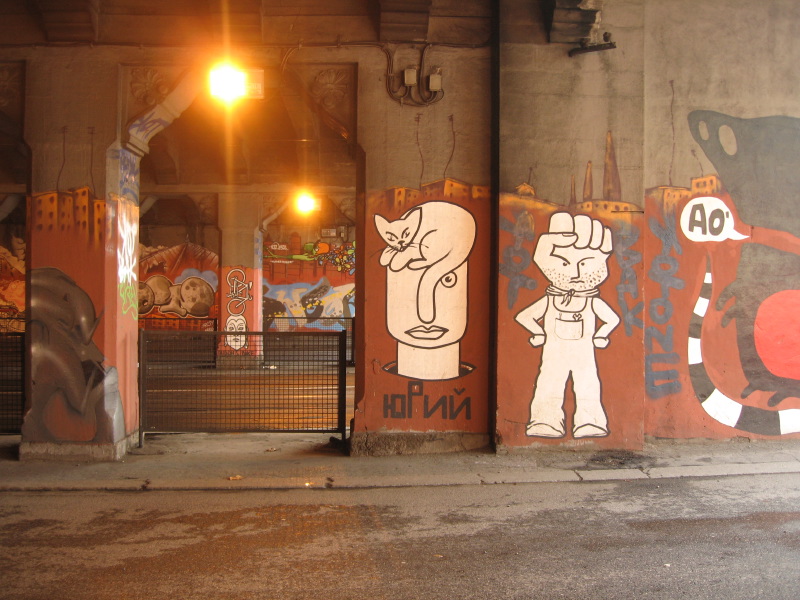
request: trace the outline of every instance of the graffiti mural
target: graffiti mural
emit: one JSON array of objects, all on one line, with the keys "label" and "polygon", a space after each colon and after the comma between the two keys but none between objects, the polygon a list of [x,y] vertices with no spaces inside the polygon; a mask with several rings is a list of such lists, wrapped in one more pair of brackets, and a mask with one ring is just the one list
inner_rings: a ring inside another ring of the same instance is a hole
[{"label": "graffiti mural", "polygon": [[25,418],[22,431],[25,439],[31,441],[51,441],[112,442],[124,438],[125,426],[116,368],[103,366],[104,357],[92,338],[100,322],[90,297],[68,276],[57,268],[38,268],[31,271],[31,294],[36,304],[29,326],[31,354],[31,407]]},{"label": "graffiti mural", "polygon": [[10,195],[0,200],[0,331],[23,331],[26,306],[26,286],[25,282],[26,266],[25,213],[25,199],[20,195]]},{"label": "graffiti mural", "polygon": [[226,317],[223,329],[233,333],[224,337],[224,345],[236,352],[246,349],[248,345],[246,336],[240,333],[250,330],[251,324],[247,321],[254,299],[253,294],[254,282],[245,267],[230,267],[225,269],[226,273],[225,279],[226,285],[225,303]]},{"label": "graffiti mural", "polygon": [[386,317],[389,333],[397,342],[397,361],[393,367],[399,375],[422,380],[447,380],[461,376],[460,342],[466,330],[468,310],[468,258],[475,242],[476,225],[474,217],[464,208],[447,202],[431,201],[414,207],[395,220],[388,220],[379,214],[374,215],[376,229],[386,245],[379,258],[380,265],[386,268]]},{"label": "graffiti mural", "polygon": [[372,400],[356,405],[355,429],[409,431],[486,433],[489,420],[489,349],[491,334],[490,308],[478,299],[487,298],[492,286],[489,270],[491,202],[488,186],[472,185],[448,177],[422,184],[420,188],[392,187],[371,192],[367,198],[367,226],[364,235],[364,261],[359,263],[371,285],[369,298],[361,304],[364,334],[369,349],[365,377]]},{"label": "graffiti mural", "polygon": [[[552,215],[548,232],[539,236],[532,259],[550,283],[544,296],[516,315],[516,320],[531,334],[530,343],[533,347],[543,346],[541,363],[534,389],[526,435],[533,437],[561,437],[565,435],[564,398],[567,382],[571,377],[575,398],[575,412],[572,429],[573,438],[608,436],[608,421],[601,399],[601,384],[595,359],[595,349],[605,349],[609,344],[609,336],[619,323],[619,317],[609,305],[599,297],[599,287],[608,277],[607,261],[612,251],[612,231],[600,222],[586,215],[572,215],[566,212],[558,212]],[[603,323],[598,327],[597,318]]]},{"label": "graffiti mural", "polygon": [[[689,188],[658,188],[649,192],[648,202],[663,215],[664,222],[678,223],[672,250],[681,247],[680,265],[656,270],[686,281],[686,292],[674,286],[675,306],[683,306],[687,315],[674,310],[663,314],[661,327],[670,334],[669,343],[674,346],[670,379],[677,383],[663,390],[646,390],[653,401],[649,427],[655,435],[727,437],[734,431],[767,436],[778,436],[800,432],[800,318],[800,238],[792,220],[787,218],[786,203],[800,186],[793,160],[800,146],[800,119],[782,116],[741,119],[711,111],[694,111],[687,118],[692,135],[718,173],[693,179]],[[682,406],[692,417],[690,422],[674,423],[670,416]],[[680,380],[689,381],[688,389],[681,389]]]},{"label": "graffiti mural", "polygon": [[144,248],[139,267],[138,302],[139,317],[156,318],[216,318],[219,313],[217,294],[219,286],[219,262],[217,254],[201,246],[187,242],[170,248]]},{"label": "graffiti mural", "polygon": [[[286,242],[267,241],[264,245],[264,262],[263,307],[264,328],[279,331],[303,329],[321,331],[343,331],[351,328],[355,313],[355,242],[332,238],[303,243],[301,234],[293,230]],[[310,227],[306,233],[315,235],[319,233],[332,234],[337,233],[336,228],[316,230]]]},{"label": "graffiti mural", "polygon": [[137,291],[137,248],[138,226],[138,208],[134,203],[117,202],[117,228],[121,242],[117,252],[118,274],[118,288],[122,304],[123,315],[129,314],[135,318],[137,317],[138,296]]},{"label": "graffiti mural", "polygon": [[594,197],[592,162],[587,162],[582,199],[576,196],[573,176],[569,196],[563,204],[540,197],[529,181],[500,196],[498,377],[497,437],[502,444],[558,443],[566,439],[620,446],[636,446],[642,438],[643,394],[637,388],[642,380],[643,301],[641,294],[643,260],[642,209],[636,204],[623,200],[611,133],[606,138],[602,197]]},{"label": "graffiti mural", "polygon": [[300,283],[281,285],[264,284],[263,306],[264,310],[264,328],[274,327],[279,330],[287,330],[299,327],[307,327],[317,329],[343,330],[347,327],[345,320],[354,318],[355,284],[347,284],[333,287],[326,277],[313,284]]}]

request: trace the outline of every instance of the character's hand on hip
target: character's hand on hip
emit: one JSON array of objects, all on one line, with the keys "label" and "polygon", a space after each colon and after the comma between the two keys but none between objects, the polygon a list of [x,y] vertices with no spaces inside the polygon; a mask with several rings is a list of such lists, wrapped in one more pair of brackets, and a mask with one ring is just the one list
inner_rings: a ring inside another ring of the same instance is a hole
[{"label": "character's hand on hip", "polygon": [[593,342],[594,346],[599,349],[603,349],[607,347],[610,342],[609,338],[605,337],[594,337]]},{"label": "character's hand on hip", "polygon": [[529,338],[529,342],[533,347],[537,347],[541,346],[545,343],[546,339],[546,334],[535,334]]}]

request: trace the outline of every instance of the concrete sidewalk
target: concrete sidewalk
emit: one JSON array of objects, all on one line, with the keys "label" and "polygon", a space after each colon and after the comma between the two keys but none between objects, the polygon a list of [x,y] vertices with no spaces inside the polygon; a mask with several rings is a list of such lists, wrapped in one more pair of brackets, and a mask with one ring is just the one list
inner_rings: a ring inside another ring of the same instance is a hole
[{"label": "concrete sidewalk", "polygon": [[757,474],[800,473],[800,441],[660,441],[647,444],[642,451],[599,451],[595,449],[527,449],[495,454],[491,451],[382,457],[348,457],[330,442],[327,434],[164,434],[147,436],[143,448],[134,448],[123,461],[111,463],[83,463],[72,460],[55,461],[17,460],[18,436],[0,436],[0,491],[71,490],[204,490],[357,488],[602,481],[688,477],[714,477]]}]

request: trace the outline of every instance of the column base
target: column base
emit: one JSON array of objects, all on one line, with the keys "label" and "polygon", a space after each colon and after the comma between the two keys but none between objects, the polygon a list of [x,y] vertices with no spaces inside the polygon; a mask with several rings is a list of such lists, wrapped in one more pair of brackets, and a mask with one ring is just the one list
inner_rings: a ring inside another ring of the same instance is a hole
[{"label": "column base", "polygon": [[490,446],[489,434],[460,432],[427,432],[423,433],[405,432],[357,432],[352,434],[350,440],[350,456],[383,456],[413,454],[427,454],[468,451],[486,448]]},{"label": "column base", "polygon": [[19,461],[38,460],[60,461],[75,460],[90,462],[111,462],[121,460],[134,445],[138,445],[138,431],[115,443],[37,442],[31,442],[21,441],[19,448]]}]

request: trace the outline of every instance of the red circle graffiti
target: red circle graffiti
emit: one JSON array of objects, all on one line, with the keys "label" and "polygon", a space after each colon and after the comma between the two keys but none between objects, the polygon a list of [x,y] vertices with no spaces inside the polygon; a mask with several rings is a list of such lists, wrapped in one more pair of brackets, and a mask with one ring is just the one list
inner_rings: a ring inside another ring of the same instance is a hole
[{"label": "red circle graffiti", "polygon": [[754,331],[756,349],[762,361],[768,370],[776,376],[793,379],[800,379],[800,309],[800,290],[784,290],[769,297],[761,304],[757,312]]}]

